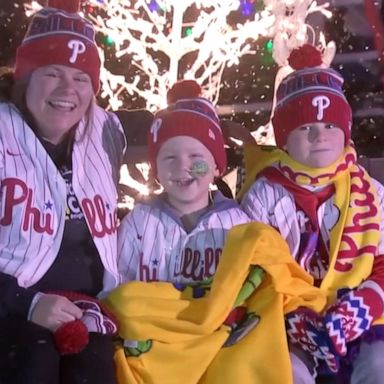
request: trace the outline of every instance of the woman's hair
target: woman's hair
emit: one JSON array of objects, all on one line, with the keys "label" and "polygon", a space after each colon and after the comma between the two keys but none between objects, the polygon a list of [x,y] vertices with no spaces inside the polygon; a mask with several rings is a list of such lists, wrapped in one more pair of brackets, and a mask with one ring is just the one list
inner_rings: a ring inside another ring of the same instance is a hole
[{"label": "woman's hair", "polygon": [[16,106],[23,116],[27,123],[33,127],[35,126],[33,116],[28,110],[26,105],[25,96],[30,76],[24,76],[19,80],[15,80],[14,76],[14,72],[12,68],[2,67],[0,70],[0,102],[12,103]]},{"label": "woman's hair", "polygon": [[13,85],[14,85],[14,74],[12,69],[8,67],[0,67],[0,102],[9,102],[11,101]]}]

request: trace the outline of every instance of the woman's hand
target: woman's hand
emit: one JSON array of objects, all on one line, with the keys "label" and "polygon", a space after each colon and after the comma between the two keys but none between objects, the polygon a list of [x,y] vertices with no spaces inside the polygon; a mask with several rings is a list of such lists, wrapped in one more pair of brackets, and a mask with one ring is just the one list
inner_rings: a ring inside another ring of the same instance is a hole
[{"label": "woman's hand", "polygon": [[53,332],[63,324],[81,318],[83,314],[81,309],[79,308],[69,300],[62,296],[50,294],[43,294],[38,300],[31,314],[31,321],[36,324],[46,328]]}]

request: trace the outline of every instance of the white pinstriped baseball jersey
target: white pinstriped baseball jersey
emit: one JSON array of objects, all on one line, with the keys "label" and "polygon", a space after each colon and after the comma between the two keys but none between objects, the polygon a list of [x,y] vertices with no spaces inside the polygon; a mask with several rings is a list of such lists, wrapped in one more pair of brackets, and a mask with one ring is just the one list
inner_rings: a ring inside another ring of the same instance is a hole
[{"label": "white pinstriped baseball jersey", "polygon": [[[223,197],[220,192],[216,192],[210,210],[201,216],[196,226],[190,233],[186,232],[180,220],[160,198],[150,203],[139,203],[123,220],[118,231],[118,266],[122,282],[135,280],[146,281],[170,281],[176,283],[187,283],[200,282],[212,276],[215,272],[224,244],[227,233],[233,226],[249,222],[248,218],[235,201]],[[236,263],[236,255],[233,256]]]},{"label": "white pinstriped baseball jersey", "polygon": [[[61,243],[64,227],[67,192],[65,182],[59,171],[36,136],[13,105],[2,103],[0,107],[0,172],[1,188],[0,203],[1,207],[0,228],[0,271],[17,277],[20,287],[28,287],[36,283],[42,277],[52,264],[56,257]],[[106,271],[104,279],[110,286],[117,283],[118,274],[116,262],[117,184],[121,157],[125,148],[125,139],[118,117],[94,105],[90,121],[86,129],[84,120],[80,122],[76,131],[72,154],[73,174],[72,184],[74,192],[82,209],[90,231]]]},{"label": "white pinstriped baseball jersey", "polygon": [[[297,259],[299,250],[301,234],[305,231],[305,225],[308,219],[302,211],[297,209],[293,195],[285,189],[282,185],[269,182],[265,177],[259,177],[245,195],[240,205],[253,221],[259,221],[270,225],[276,228],[287,242],[292,255]],[[321,235],[327,245],[330,232],[338,219],[339,213],[333,202],[333,197],[332,197],[320,205],[317,214],[319,223],[321,223]],[[373,184],[376,189],[380,205],[384,210],[384,186],[372,178]],[[384,254],[384,245],[383,238],[381,238],[378,249],[378,254]],[[381,232],[384,233],[384,216],[381,219]],[[317,277],[321,278],[325,275],[326,271],[322,269]],[[319,269],[321,267],[319,262]]]}]

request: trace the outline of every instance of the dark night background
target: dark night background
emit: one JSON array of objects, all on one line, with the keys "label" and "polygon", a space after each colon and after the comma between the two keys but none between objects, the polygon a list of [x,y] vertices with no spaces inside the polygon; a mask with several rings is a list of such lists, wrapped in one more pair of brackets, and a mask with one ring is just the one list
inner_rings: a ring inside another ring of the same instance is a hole
[{"label": "dark night background", "polygon": [[[381,80],[384,73],[382,61],[378,59],[375,51],[372,32],[364,12],[364,1],[342,0],[329,2],[333,17],[327,20],[318,18],[314,24],[325,33],[326,41],[333,40],[337,43],[337,53],[333,65],[335,69],[341,72],[345,79],[345,89],[347,97],[352,106],[354,114],[353,136],[359,154],[371,157],[384,156],[384,131],[383,84]],[[223,87],[220,94],[219,105],[235,105],[235,113],[225,117],[241,122],[250,130],[254,130],[259,126],[268,122],[276,67],[266,46],[267,40],[260,40],[254,45],[258,53],[242,57],[238,66],[226,69],[223,78]],[[7,65],[12,67],[16,49],[24,34],[28,21],[23,8],[23,0],[0,0],[0,66]],[[106,50],[107,66],[115,72],[122,68],[127,68],[127,62],[117,61],[113,56],[113,44],[108,45],[103,36],[98,36],[98,41]],[[124,108],[132,109],[145,107],[142,99],[124,99]],[[376,2],[382,18],[383,12],[381,2]],[[252,1],[253,6],[257,7],[257,1]],[[86,10],[87,5],[85,1],[82,8]],[[239,18],[246,17],[239,14]]]}]

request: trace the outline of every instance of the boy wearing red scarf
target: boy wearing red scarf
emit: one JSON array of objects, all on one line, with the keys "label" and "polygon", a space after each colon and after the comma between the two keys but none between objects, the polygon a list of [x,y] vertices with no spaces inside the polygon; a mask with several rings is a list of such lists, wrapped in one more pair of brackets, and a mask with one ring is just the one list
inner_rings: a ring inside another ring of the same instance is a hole
[{"label": "boy wearing red scarf", "polygon": [[314,284],[327,293],[329,305],[323,313],[317,314],[303,307],[287,316],[287,335],[290,342],[294,383],[315,383],[316,372],[324,370],[335,372],[346,371],[342,367],[349,366],[350,383],[381,384],[381,374],[384,361],[384,329],[383,325],[384,297],[384,223],[383,219],[384,187],[369,176],[365,170],[357,164],[356,153],[351,143],[350,134],[352,119],[351,109],[342,91],[343,79],[339,73],[322,65],[321,53],[311,46],[305,45],[291,53],[289,64],[295,70],[282,81],[277,90],[276,105],[272,121],[278,150],[274,151],[269,165],[257,173],[257,178],[242,200],[242,207],[253,220],[270,224],[278,230],[287,241],[292,255],[305,271],[312,275]]}]

